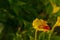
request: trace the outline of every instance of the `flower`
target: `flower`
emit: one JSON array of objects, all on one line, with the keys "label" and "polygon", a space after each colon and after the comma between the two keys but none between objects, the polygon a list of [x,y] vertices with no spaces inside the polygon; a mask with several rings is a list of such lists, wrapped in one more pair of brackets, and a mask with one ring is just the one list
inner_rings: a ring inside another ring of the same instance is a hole
[{"label": "flower", "polygon": [[52,0],[49,0],[49,1],[51,4],[53,8],[53,13],[52,11],[53,14],[57,13],[60,9],[60,6],[57,6],[56,3],[52,2]]},{"label": "flower", "polygon": [[60,9],[60,7],[56,6],[53,6],[53,14],[58,12]]},{"label": "flower", "polygon": [[54,7],[53,9],[53,13],[57,13],[60,9],[60,7]]},{"label": "flower", "polygon": [[33,28],[40,31],[47,31],[51,28],[47,25],[47,22],[41,19],[40,20],[37,18],[33,21],[32,25],[33,23]]},{"label": "flower", "polygon": [[57,17],[57,21],[55,25],[56,26],[60,26],[60,16]]},{"label": "flower", "polygon": [[50,38],[53,32],[56,27],[56,26],[60,26],[60,15],[59,17],[58,15],[57,20],[54,26],[52,27],[51,32],[49,35],[49,40],[50,40]]}]

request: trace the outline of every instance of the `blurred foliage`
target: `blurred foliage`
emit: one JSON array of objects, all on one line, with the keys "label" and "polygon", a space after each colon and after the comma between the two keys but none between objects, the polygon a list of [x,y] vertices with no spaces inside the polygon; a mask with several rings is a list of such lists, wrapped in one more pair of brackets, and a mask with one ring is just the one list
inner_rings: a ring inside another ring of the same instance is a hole
[{"label": "blurred foliage", "polygon": [[[36,31],[32,28],[32,22],[35,18],[44,19],[44,20],[48,21],[48,25],[51,27],[55,24],[57,16],[60,16],[60,9],[59,12],[56,13],[56,14],[52,15],[52,10],[53,10],[52,5],[50,4],[49,0],[0,0],[0,40],[34,40],[34,32]],[[38,37],[38,40],[48,40],[47,36],[48,37],[48,33],[39,33],[39,37]],[[54,37],[53,36],[51,40],[60,40],[60,36],[54,36]],[[60,6],[60,0],[57,1],[57,0],[53,0],[53,2],[55,2],[57,4],[57,6]],[[57,33],[59,30],[57,30]],[[40,35],[42,35],[41,37]],[[42,37],[43,39],[41,39]],[[45,35],[43,36],[43,35]],[[58,34],[59,35],[59,34]],[[46,36],[46,37],[45,37]],[[46,39],[45,39],[46,38]]]}]

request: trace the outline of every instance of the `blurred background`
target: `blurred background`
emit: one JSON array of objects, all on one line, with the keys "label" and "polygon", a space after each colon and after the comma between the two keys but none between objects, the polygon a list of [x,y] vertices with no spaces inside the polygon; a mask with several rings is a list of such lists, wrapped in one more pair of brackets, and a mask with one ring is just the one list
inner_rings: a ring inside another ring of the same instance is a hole
[{"label": "blurred background", "polygon": [[[48,1],[50,0],[0,0],[0,40],[34,40],[34,33],[35,31],[32,27],[32,23],[35,18],[37,18],[42,19],[47,21],[49,26],[50,26],[51,29],[52,27],[55,23],[57,19],[57,16],[60,16],[60,9],[57,13],[53,14],[52,15],[53,8],[50,2]],[[55,28],[55,31],[53,31],[58,33],[54,36],[53,36],[51,40],[60,40],[60,27]],[[53,2],[58,6],[60,6],[60,0],[52,0],[52,2]],[[38,36],[38,40],[48,40],[43,38],[45,37],[42,38],[44,39],[39,39],[39,38]],[[45,34],[46,34],[46,33],[45,32]],[[56,37],[56,38],[55,39],[55,37]]]}]

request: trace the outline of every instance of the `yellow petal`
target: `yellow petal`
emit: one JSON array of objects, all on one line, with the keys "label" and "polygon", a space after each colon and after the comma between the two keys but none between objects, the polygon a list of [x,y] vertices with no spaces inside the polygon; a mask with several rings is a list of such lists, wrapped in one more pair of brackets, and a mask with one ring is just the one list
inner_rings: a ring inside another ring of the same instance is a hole
[{"label": "yellow petal", "polygon": [[35,28],[35,29],[41,24],[39,19],[37,17],[34,21],[33,19],[33,23],[31,24],[33,24],[33,28]]},{"label": "yellow petal", "polygon": [[57,13],[60,9],[60,5],[59,7],[55,4],[57,3],[52,2],[52,0],[49,0],[49,1],[51,4],[53,8],[53,13],[52,11],[53,14]]},{"label": "yellow petal", "polygon": [[57,21],[55,25],[58,26],[60,26],[60,16],[58,16],[57,19]]},{"label": "yellow petal", "polygon": [[41,25],[45,26],[49,26],[47,24],[47,21],[45,21],[41,19],[40,18]]},{"label": "yellow petal", "polygon": [[60,9],[60,7],[54,7],[53,10],[53,14],[58,12]]}]

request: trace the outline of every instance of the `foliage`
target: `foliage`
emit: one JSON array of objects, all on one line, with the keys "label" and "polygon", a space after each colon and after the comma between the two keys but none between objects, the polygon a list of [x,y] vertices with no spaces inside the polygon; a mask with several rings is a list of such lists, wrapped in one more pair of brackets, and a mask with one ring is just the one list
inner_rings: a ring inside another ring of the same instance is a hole
[{"label": "foliage", "polygon": [[[0,0],[0,40],[34,40],[35,35],[33,34],[35,34],[35,30],[33,29],[32,24],[33,20],[36,18],[42,19],[47,21],[49,23],[47,23],[50,27],[51,29],[52,27],[56,22],[57,18],[57,16],[60,16],[60,8],[59,11],[56,13],[52,14],[53,10],[53,8],[50,2],[48,1],[50,0]],[[38,32],[38,40],[48,40],[48,36],[49,32],[48,33],[46,32],[47,33],[43,32]],[[57,32],[58,35],[57,35],[52,35],[51,40],[60,40],[60,36],[57,36],[60,34],[58,34],[59,32],[59,30],[55,31],[54,32],[53,34],[55,34],[55,32]],[[60,7],[60,0],[56,1],[58,0],[54,0],[51,2],[53,2],[58,6]]]}]

